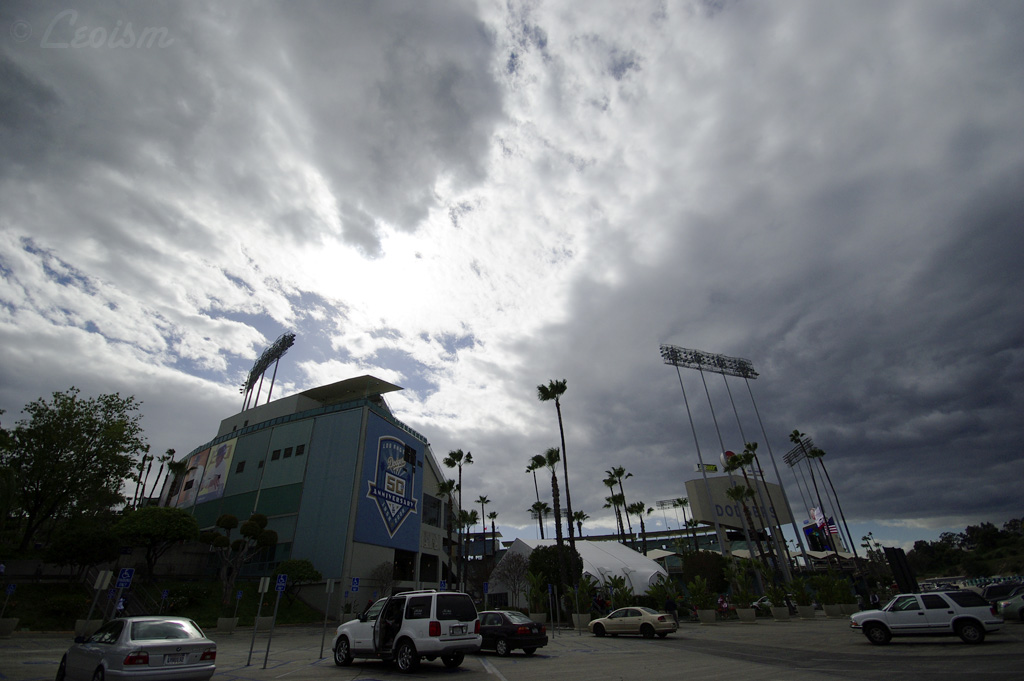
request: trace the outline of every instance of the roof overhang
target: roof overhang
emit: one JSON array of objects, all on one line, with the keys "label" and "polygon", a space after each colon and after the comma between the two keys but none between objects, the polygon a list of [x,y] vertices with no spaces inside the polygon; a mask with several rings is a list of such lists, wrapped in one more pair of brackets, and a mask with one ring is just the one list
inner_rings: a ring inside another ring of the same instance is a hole
[{"label": "roof overhang", "polygon": [[369,375],[344,380],[315,388],[299,393],[304,396],[326,405],[335,404],[358,399],[362,399],[404,389],[398,386]]}]

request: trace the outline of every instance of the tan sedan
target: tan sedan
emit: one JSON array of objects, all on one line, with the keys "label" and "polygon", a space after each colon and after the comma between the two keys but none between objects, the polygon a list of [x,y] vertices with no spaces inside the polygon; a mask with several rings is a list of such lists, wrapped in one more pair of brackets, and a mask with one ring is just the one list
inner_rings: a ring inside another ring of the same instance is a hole
[{"label": "tan sedan", "polygon": [[600,637],[606,634],[613,636],[620,634],[638,634],[646,638],[652,638],[656,635],[662,637],[677,631],[678,626],[674,618],[670,614],[661,613],[646,607],[626,607],[614,611],[605,617],[593,620],[589,624],[590,631],[596,636]]}]

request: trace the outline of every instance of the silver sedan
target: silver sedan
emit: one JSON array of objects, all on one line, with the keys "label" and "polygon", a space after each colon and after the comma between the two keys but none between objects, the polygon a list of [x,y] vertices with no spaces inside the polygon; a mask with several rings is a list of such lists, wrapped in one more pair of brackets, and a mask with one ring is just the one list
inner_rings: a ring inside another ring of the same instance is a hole
[{"label": "silver sedan", "polygon": [[105,624],[90,637],[78,637],[62,658],[56,677],[57,681],[103,681],[107,679],[131,681],[208,681],[215,672],[216,643],[206,637],[200,628],[191,619],[175,617],[145,616],[113,619]]}]

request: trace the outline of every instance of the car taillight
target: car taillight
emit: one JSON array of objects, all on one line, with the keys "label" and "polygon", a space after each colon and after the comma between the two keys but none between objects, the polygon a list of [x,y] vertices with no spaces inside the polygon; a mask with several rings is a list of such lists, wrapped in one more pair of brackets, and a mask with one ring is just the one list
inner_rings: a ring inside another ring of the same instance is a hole
[{"label": "car taillight", "polygon": [[665,616],[659,616],[658,619],[659,622],[663,622],[667,621]]},{"label": "car taillight", "polygon": [[480,622],[478,618],[475,622],[474,630],[474,634],[480,634]]},{"label": "car taillight", "polygon": [[149,665],[149,656],[147,651],[134,651],[124,658],[123,665],[127,667],[128,666]]},{"label": "car taillight", "polygon": [[216,658],[216,649],[206,649],[202,654],[199,661],[214,661]]},{"label": "car taillight", "polygon": [[530,633],[530,629],[528,627],[524,626],[519,626],[517,629],[517,635],[527,635]]},{"label": "car taillight", "polygon": [[540,633],[542,634],[546,633],[546,626],[542,625],[540,627]]},{"label": "car taillight", "polygon": [[439,637],[441,634],[441,625],[439,621],[430,621],[428,629],[428,635],[431,637]]}]

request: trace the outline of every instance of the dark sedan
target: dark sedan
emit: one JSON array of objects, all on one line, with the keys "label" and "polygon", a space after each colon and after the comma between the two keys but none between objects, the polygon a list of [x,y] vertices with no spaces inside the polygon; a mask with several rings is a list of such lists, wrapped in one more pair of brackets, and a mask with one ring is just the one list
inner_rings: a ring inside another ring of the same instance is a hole
[{"label": "dark sedan", "polygon": [[482,641],[481,650],[493,650],[500,656],[507,656],[515,649],[521,649],[527,655],[532,655],[537,649],[546,645],[548,641],[545,626],[534,621],[518,611],[487,611],[479,613]]}]

